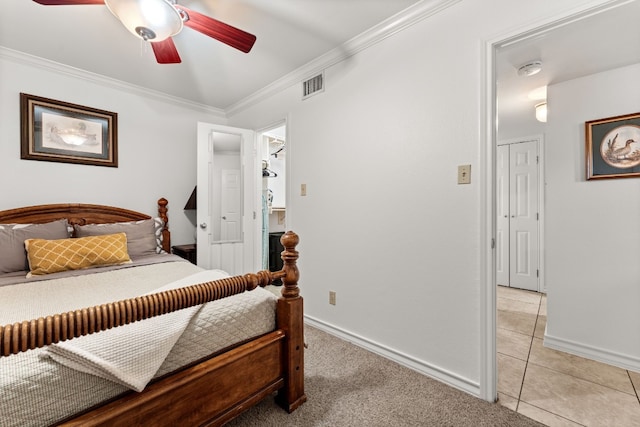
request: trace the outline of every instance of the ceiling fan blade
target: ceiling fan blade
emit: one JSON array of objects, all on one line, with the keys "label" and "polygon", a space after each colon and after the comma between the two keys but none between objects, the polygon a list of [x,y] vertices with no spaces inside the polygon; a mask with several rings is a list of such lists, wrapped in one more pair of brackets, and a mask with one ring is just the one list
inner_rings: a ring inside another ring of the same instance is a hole
[{"label": "ceiling fan blade", "polygon": [[32,0],[39,4],[48,6],[57,5],[81,5],[100,4],[104,5],[104,0]]},{"label": "ceiling fan blade", "polygon": [[180,58],[176,47],[172,39],[168,38],[163,41],[157,42],[150,42],[156,58],[157,62],[161,64],[165,64],[182,63]]},{"label": "ceiling fan blade", "polygon": [[184,22],[184,25],[195,30],[224,43],[245,53],[249,52],[253,46],[256,40],[256,36],[190,9],[176,3],[175,7],[188,15],[189,19]]}]

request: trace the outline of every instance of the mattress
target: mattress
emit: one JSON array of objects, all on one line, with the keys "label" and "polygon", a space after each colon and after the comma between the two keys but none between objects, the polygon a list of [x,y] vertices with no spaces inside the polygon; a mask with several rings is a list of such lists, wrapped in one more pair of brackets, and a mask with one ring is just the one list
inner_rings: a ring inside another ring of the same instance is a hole
[{"label": "mattress", "polygon": [[[46,349],[38,349],[7,357],[0,357],[0,427],[49,425],[117,396],[129,389],[120,384],[64,366],[43,355]],[[118,300],[146,293],[203,270],[187,262],[174,261],[85,275],[0,287],[0,326],[6,324]],[[205,304],[191,319],[186,328],[156,374],[156,378],[234,344],[275,330],[275,311],[277,296],[264,289],[258,289]]]}]

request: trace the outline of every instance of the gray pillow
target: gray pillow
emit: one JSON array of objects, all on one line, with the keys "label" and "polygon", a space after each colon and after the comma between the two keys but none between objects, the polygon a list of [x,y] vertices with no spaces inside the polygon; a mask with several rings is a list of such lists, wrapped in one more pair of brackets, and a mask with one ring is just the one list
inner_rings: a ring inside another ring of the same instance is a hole
[{"label": "gray pillow", "polygon": [[127,237],[127,249],[131,260],[142,256],[156,254],[156,248],[157,246],[155,234],[155,223],[153,219],[147,220],[115,223],[109,224],[89,224],[81,226],[75,224],[76,237],[83,237],[113,234],[124,232]]},{"label": "gray pillow", "polygon": [[4,224],[0,225],[0,274],[5,273],[28,270],[26,252],[24,244],[25,240],[36,238],[51,240],[64,239],[69,238],[66,219],[43,224],[30,224],[26,225],[18,224]]}]

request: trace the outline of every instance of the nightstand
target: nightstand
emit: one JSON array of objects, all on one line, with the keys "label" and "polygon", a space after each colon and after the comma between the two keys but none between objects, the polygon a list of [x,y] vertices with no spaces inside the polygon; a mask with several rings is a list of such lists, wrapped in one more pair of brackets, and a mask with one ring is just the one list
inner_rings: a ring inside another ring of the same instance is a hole
[{"label": "nightstand", "polygon": [[197,264],[197,244],[193,243],[195,244],[178,245],[171,247],[174,254],[179,256],[185,259],[194,264]]}]

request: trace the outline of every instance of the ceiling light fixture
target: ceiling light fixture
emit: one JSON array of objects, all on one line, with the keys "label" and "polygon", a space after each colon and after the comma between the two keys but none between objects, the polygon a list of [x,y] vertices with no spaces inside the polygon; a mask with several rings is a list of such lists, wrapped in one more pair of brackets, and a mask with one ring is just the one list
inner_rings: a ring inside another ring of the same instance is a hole
[{"label": "ceiling light fixture", "polygon": [[548,103],[545,102],[535,105],[535,115],[537,120],[541,122],[546,123],[547,121],[547,104]]},{"label": "ceiling light fixture", "polygon": [[122,23],[130,32],[146,41],[160,42],[180,32],[183,26],[183,18],[180,12],[175,8],[170,0],[105,0],[105,4],[114,16],[119,19]]},{"label": "ceiling light fixture", "polygon": [[539,59],[534,61],[530,61],[520,66],[517,71],[519,76],[526,76],[526,77],[534,75],[538,73],[542,70],[542,63]]}]

